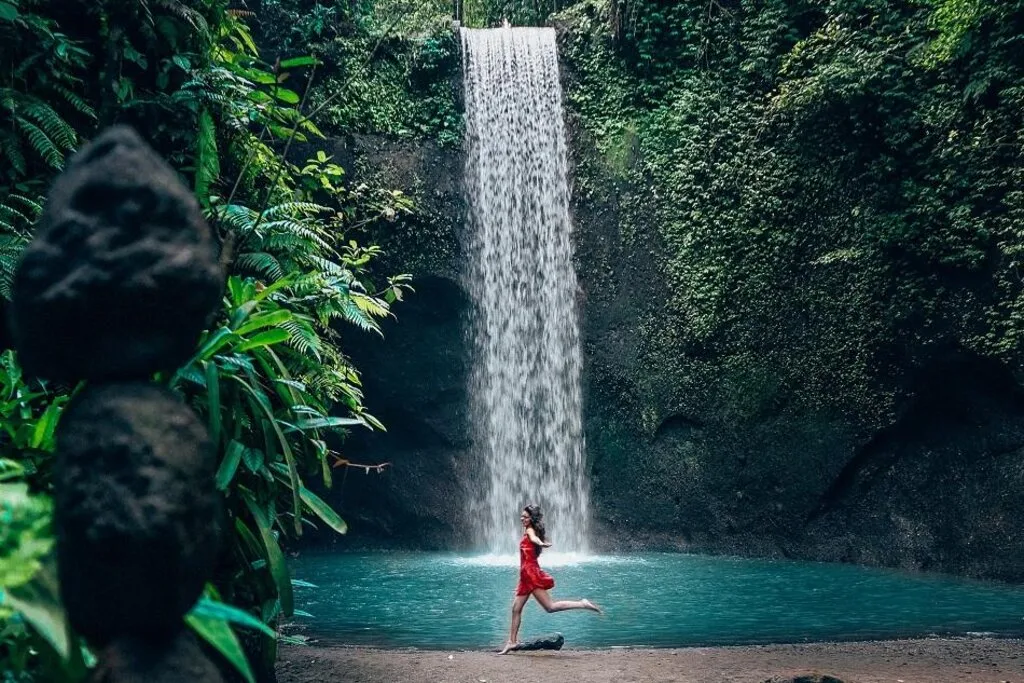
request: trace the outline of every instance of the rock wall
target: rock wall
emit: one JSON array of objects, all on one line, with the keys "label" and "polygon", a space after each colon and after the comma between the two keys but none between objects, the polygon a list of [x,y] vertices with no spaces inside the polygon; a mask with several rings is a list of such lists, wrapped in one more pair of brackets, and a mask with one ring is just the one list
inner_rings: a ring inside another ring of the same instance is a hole
[{"label": "rock wall", "polygon": [[391,463],[381,474],[354,469],[340,470],[328,499],[348,521],[350,530],[348,536],[324,535],[320,540],[346,547],[398,547],[445,549],[469,545],[464,510],[470,484],[471,452],[468,417],[467,383],[469,356],[465,323],[470,301],[460,282],[464,206],[460,185],[462,163],[459,151],[427,142],[400,142],[380,136],[357,136],[331,141],[327,150],[350,171],[350,182],[403,190],[417,203],[414,215],[396,221],[371,237],[386,250],[379,269],[383,274],[411,273],[415,292],[394,307],[398,318],[382,323],[383,337],[346,328],[341,343],[363,375],[366,406],[387,426],[387,432],[355,432],[342,447],[343,455],[355,463]]}]

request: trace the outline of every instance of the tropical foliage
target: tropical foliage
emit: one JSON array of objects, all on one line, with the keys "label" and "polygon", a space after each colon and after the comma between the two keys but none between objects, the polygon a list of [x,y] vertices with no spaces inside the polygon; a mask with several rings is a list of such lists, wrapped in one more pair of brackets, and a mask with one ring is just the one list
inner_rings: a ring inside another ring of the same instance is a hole
[{"label": "tropical foliage", "polygon": [[[0,0],[0,153],[0,291],[9,295],[10,275],[40,211],[45,191],[69,154],[103,124],[131,123],[182,172],[195,191],[222,244],[230,273],[222,312],[200,341],[193,358],[173,375],[154,378],[180,393],[207,422],[218,451],[217,487],[224,493],[233,537],[220,574],[186,621],[252,681],[252,668],[228,623],[250,629],[249,658],[258,668],[272,666],[280,621],[293,613],[292,587],[281,545],[312,524],[345,533],[345,522],[313,492],[313,480],[330,487],[332,468],[349,464],[338,452],[348,429],[383,429],[363,404],[359,373],[343,353],[343,334],[379,334],[378,322],[409,287],[407,276],[380,277],[371,272],[380,248],[358,243],[364,228],[399,219],[413,207],[403,193],[344,182],[345,170],[322,151],[299,167],[290,162],[292,145],[322,137],[306,100],[320,63],[300,49],[264,62],[251,30],[256,15],[221,0],[145,0],[141,2],[54,3],[41,0]],[[49,476],[54,429],[70,393],[23,377],[11,350],[0,356],[0,638],[0,666],[6,679],[73,680],[91,664],[91,657],[65,623],[56,592],[50,524]]]},{"label": "tropical foliage", "polygon": [[[673,2],[618,0],[581,2],[559,15],[573,126],[596,153],[578,158],[576,181],[580,197],[616,198],[626,249],[648,249],[646,238],[659,245],[650,271],[664,284],[663,299],[642,303],[642,366],[661,368],[649,394],[678,407],[699,387],[729,378],[737,387],[733,408],[744,415],[783,409],[771,398],[785,396],[786,409],[842,412],[873,430],[892,421],[904,380],[896,373],[946,347],[1020,363],[1022,348],[1020,264],[1022,92],[1021,3],[938,0],[894,3],[871,0],[773,0],[766,2]],[[662,404],[649,414],[672,412]]]}]

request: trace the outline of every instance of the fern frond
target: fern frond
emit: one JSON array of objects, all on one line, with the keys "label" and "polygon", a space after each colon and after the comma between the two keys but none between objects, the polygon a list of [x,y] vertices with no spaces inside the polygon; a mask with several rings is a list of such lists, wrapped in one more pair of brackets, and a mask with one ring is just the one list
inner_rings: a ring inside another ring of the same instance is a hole
[{"label": "fern frond", "polygon": [[19,210],[4,201],[0,203],[0,221],[3,221],[5,226],[9,226],[12,230],[16,227],[18,223],[24,223],[31,224],[34,220],[34,218]]},{"label": "fern frond", "polygon": [[0,152],[2,152],[3,156],[20,175],[25,175],[27,171],[27,167],[26,160],[17,139],[10,135],[3,135],[0,139]]},{"label": "fern frond", "polygon": [[339,297],[334,308],[339,317],[365,331],[381,334],[381,331],[376,321],[366,313],[349,297]]},{"label": "fern frond", "polygon": [[94,108],[90,106],[87,102],[73,91],[61,85],[56,85],[55,89],[69,105],[78,112],[94,120],[97,116]]},{"label": "fern frond", "polygon": [[15,121],[16,125],[27,137],[34,151],[48,164],[53,168],[58,170],[63,166],[64,156],[57,146],[39,127],[24,118],[16,116]]},{"label": "fern frond", "polygon": [[316,245],[319,251],[327,252],[331,252],[331,245],[317,230],[297,220],[284,219],[276,221],[266,222],[262,225],[268,233],[277,233],[286,232],[300,237],[312,244]]},{"label": "fern frond", "polygon": [[329,275],[341,278],[347,282],[351,281],[352,277],[352,273],[339,264],[328,259],[313,254],[310,259],[311,263],[325,273]]},{"label": "fern frond", "polygon": [[246,234],[251,231],[255,223],[257,216],[257,212],[243,205],[231,204],[230,205],[218,207],[213,213],[218,220],[222,222],[225,227],[241,234]]},{"label": "fern frond", "polygon": [[0,235],[0,295],[9,300],[11,296],[11,287],[13,276],[23,250],[28,243],[28,238],[20,235]]},{"label": "fern frond", "polygon": [[323,275],[317,272],[310,272],[298,276],[293,282],[292,289],[298,292],[304,292],[317,291],[325,286],[326,281]]},{"label": "fern frond", "polygon": [[320,360],[322,343],[319,336],[309,322],[296,317],[280,325],[290,333],[289,345],[299,353],[307,356],[311,355]]},{"label": "fern frond", "polygon": [[248,252],[239,255],[235,262],[236,267],[243,272],[248,272],[260,275],[269,279],[275,281],[284,277],[284,270],[280,263],[273,255],[263,252]]},{"label": "fern frond", "polygon": [[298,235],[287,233],[281,233],[268,236],[263,242],[263,248],[269,251],[286,254],[289,252],[307,249],[311,246],[308,241]]},{"label": "fern frond", "polygon": [[78,135],[74,128],[69,124],[50,106],[41,100],[30,98],[23,102],[20,108],[24,115],[34,119],[42,131],[60,148],[64,151],[73,151],[77,145]]},{"label": "fern frond", "polygon": [[35,199],[21,195],[12,193],[5,198],[5,202],[14,202],[22,207],[22,210],[27,212],[32,217],[31,220],[35,220],[43,212],[43,207],[40,202],[44,200],[41,196]]},{"label": "fern frond", "polygon": [[390,313],[390,309],[387,303],[375,297],[350,290],[350,296],[354,303],[364,312],[371,316],[379,318],[387,317]]},{"label": "fern frond", "polygon": [[286,202],[269,207],[264,213],[263,220],[271,221],[289,218],[293,218],[297,215],[310,216],[330,211],[330,208],[311,202]]},{"label": "fern frond", "polygon": [[163,9],[188,23],[205,39],[209,39],[211,34],[208,23],[201,13],[185,5],[179,0],[148,0]]}]

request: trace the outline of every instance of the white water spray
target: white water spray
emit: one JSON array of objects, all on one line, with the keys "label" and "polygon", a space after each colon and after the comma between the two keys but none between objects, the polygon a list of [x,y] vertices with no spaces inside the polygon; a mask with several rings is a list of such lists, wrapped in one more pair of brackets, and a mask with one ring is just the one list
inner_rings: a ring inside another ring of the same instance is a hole
[{"label": "white water spray", "polygon": [[474,302],[473,336],[474,360],[470,391],[476,442],[487,471],[469,510],[480,541],[490,553],[510,554],[520,534],[519,513],[525,503],[540,504],[555,551],[581,554],[587,551],[588,495],[581,412],[581,356],[576,303],[576,278],[573,266],[565,135],[554,29],[546,28],[478,29],[462,29],[467,149],[465,173],[471,240],[465,278]]}]

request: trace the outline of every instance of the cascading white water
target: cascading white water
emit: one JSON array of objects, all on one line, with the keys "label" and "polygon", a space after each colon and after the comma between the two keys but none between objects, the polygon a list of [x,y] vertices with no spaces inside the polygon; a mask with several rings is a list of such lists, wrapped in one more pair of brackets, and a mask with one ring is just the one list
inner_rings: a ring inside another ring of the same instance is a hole
[{"label": "cascading white water", "polygon": [[475,358],[470,390],[476,442],[487,470],[470,511],[480,540],[491,553],[510,554],[522,529],[517,518],[524,504],[537,503],[543,508],[553,550],[574,553],[587,552],[588,494],[581,412],[581,355],[576,302],[577,284],[573,267],[565,134],[554,29],[546,28],[462,29],[467,150],[465,173],[471,240],[465,278],[474,302],[472,329]]}]

